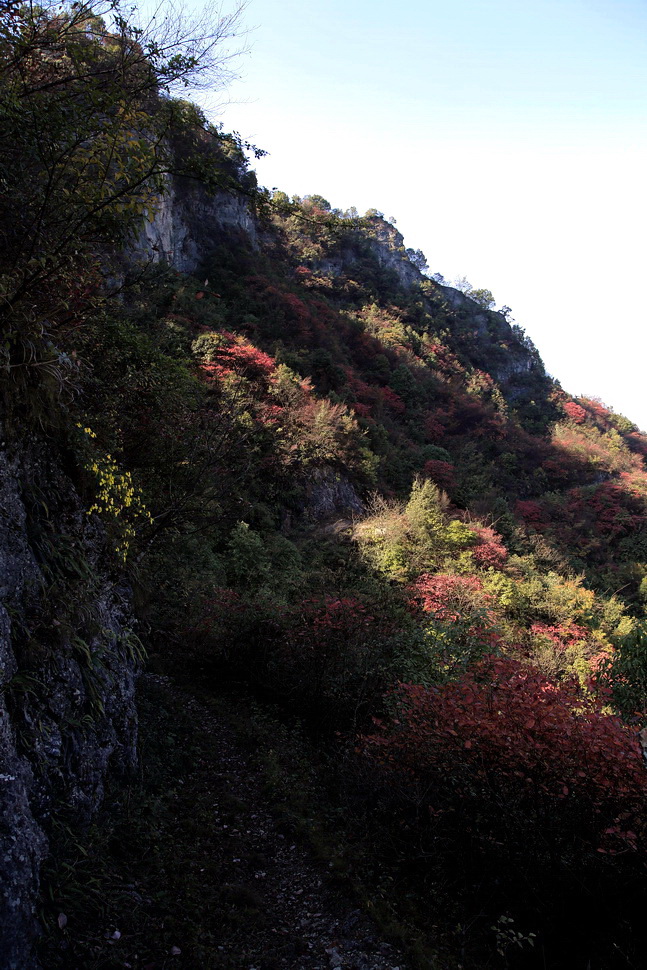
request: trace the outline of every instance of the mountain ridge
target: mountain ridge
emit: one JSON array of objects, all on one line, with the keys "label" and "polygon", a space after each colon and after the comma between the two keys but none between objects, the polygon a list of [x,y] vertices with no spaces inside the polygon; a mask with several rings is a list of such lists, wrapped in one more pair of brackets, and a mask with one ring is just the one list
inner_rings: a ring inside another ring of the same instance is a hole
[{"label": "mountain ridge", "polygon": [[[322,817],[342,819],[349,876],[371,887],[367,901],[413,930],[427,956],[437,946],[458,965],[623,968],[640,960],[647,838],[643,809],[647,784],[638,730],[646,723],[647,439],[632,422],[593,399],[571,397],[548,375],[531,340],[481,293],[480,301],[421,273],[425,261],[379,213],[338,212],[318,195],[298,199],[258,188],[239,137],[210,126],[199,110],[165,91],[169,71],[181,79],[189,62],[159,63],[123,25],[116,33],[76,5],[55,18],[18,8],[0,22],[0,113],[7,132],[0,144],[0,175],[7,186],[0,249],[5,509],[2,697],[4,805],[2,851],[7,970],[35,966],[36,904],[47,839],[54,859],[41,891],[45,968],[135,963],[138,942],[105,936],[105,915],[86,892],[108,856],[123,883],[118,845],[73,848],[111,784],[118,801],[142,796],[124,776],[136,766],[135,678],[148,650],[151,667],[197,691],[240,691],[245,703],[265,706],[267,769],[287,778],[272,745],[300,752],[293,770],[323,794]],[[146,918],[180,905],[165,888],[154,905],[146,886],[137,893]],[[155,965],[181,956],[158,942],[145,938]],[[90,859],[77,883],[69,852]],[[222,956],[209,942],[208,965],[221,968]],[[216,836],[205,813],[192,823]],[[227,898],[257,899],[248,886]],[[125,896],[112,901],[115,927]],[[163,761],[165,738],[151,742]]]}]

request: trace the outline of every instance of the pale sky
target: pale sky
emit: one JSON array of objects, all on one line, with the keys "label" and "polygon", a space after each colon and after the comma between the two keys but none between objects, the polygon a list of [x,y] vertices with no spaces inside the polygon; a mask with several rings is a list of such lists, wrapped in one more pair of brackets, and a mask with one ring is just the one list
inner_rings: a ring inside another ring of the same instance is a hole
[{"label": "pale sky", "polygon": [[570,393],[594,395],[647,429],[645,272],[647,211],[647,1],[636,0],[376,0],[251,0],[243,19],[250,28],[251,51],[239,63],[242,78],[229,89],[230,102],[218,114],[226,130],[236,130],[271,154],[255,163],[260,183],[297,195],[321,194],[335,207],[376,208],[395,218],[408,246],[424,250],[432,270],[450,279],[465,275],[474,286],[491,288],[498,305],[506,304],[536,344],[548,369]]}]

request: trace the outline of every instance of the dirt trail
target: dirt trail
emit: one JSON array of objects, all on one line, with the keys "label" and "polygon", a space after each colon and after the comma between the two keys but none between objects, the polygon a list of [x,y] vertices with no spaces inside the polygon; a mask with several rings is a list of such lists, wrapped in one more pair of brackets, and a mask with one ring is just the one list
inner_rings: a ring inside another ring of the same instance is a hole
[{"label": "dirt trail", "polygon": [[[53,844],[53,856],[44,879],[45,933],[40,950],[44,970],[349,970],[411,970],[400,951],[385,940],[374,922],[362,912],[344,879],[309,849],[290,812],[277,809],[276,778],[270,785],[267,764],[258,754],[258,738],[292,764],[292,736],[257,708],[255,722],[249,713],[250,699],[216,696],[181,686],[167,677],[148,673],[141,677],[139,695],[142,775],[136,784],[115,784],[95,825],[84,837],[62,826],[63,843]],[[280,796],[291,795],[289,774],[279,779]]]},{"label": "dirt trail", "polygon": [[[391,945],[381,940],[374,924],[331,881],[325,866],[289,834],[268,808],[262,774],[243,750],[234,730],[225,719],[195,697],[188,697],[186,710],[194,724],[200,724],[209,743],[213,760],[220,768],[207,779],[213,793],[214,848],[218,855],[221,906],[239,914],[242,922],[230,921],[217,948],[224,968],[252,970],[288,970],[330,970],[341,967],[350,970],[409,970],[401,954]],[[158,678],[158,687],[171,685]]]}]

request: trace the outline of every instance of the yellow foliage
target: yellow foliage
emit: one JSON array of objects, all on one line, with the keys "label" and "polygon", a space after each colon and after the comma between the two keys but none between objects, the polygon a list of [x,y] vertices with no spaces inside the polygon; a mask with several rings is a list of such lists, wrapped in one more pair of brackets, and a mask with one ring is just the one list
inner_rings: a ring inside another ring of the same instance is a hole
[{"label": "yellow foliage", "polygon": [[[130,547],[136,535],[137,526],[147,522],[152,522],[152,518],[143,501],[139,488],[133,483],[131,473],[121,470],[110,454],[89,461],[85,468],[96,477],[96,491],[94,503],[87,510],[88,515],[95,513],[109,520],[117,533],[115,551],[124,563],[127,559]],[[96,439],[96,433],[90,428],[77,425],[87,438]]]}]

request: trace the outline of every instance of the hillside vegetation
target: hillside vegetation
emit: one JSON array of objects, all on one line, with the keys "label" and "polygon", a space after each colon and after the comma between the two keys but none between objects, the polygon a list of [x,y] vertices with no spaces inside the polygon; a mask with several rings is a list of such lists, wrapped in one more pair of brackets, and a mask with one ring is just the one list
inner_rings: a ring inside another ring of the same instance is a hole
[{"label": "hillside vegetation", "polygon": [[[545,371],[538,352],[520,327],[488,305],[422,274],[423,261],[379,213],[341,212],[317,195],[301,199],[258,189],[240,140],[208,124],[198,109],[166,89],[193,67],[190,56],[148,45],[123,22],[107,29],[85,5],[47,14],[9,3],[0,17],[0,108],[2,391],[6,440],[38,437],[67,469],[90,517],[106,538],[105,563],[114,580],[132,585],[138,633],[157,670],[215,693],[232,688],[274,711],[267,730],[307,738],[308,770],[319,774],[322,819],[343,817],[348,845],[361,845],[361,863],[373,873],[373,888],[430,952],[436,945],[458,966],[606,968],[642,966],[647,852],[646,773],[638,732],[647,724],[647,467],[647,435],[597,400],[572,398]],[[201,255],[191,276],[153,250],[140,260],[142,220],[152,220],[171,186],[178,206],[222,207],[228,197],[245,201],[255,232],[223,228],[196,243]],[[76,608],[93,580],[67,563],[50,573],[55,611],[33,613],[20,641],[54,652],[58,627],[82,623]],[[16,703],[43,663],[42,651],[24,648],[13,676]]]}]

